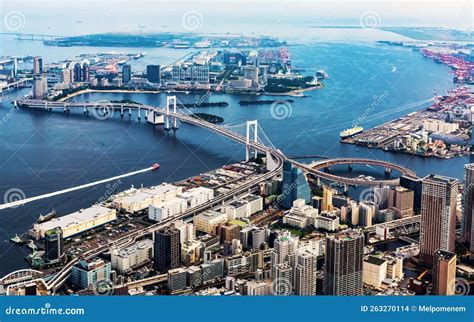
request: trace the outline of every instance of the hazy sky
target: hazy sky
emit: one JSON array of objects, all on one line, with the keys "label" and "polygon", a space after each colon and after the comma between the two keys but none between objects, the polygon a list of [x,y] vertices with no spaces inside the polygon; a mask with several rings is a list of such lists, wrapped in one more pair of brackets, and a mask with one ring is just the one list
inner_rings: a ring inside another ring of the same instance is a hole
[{"label": "hazy sky", "polygon": [[[90,32],[121,31],[130,31],[142,24],[147,26],[147,31],[158,31],[156,26],[167,27],[169,32],[182,30],[182,20],[185,13],[191,11],[199,16],[204,27],[203,31],[220,31],[218,27],[224,25],[265,24],[270,25],[276,21],[283,21],[289,24],[359,26],[362,18],[369,14],[369,19],[376,19],[380,27],[399,26],[433,26],[454,27],[462,29],[473,29],[473,0],[427,1],[354,1],[350,0],[314,1],[268,1],[264,0],[214,1],[200,1],[120,0],[100,0],[96,1],[80,0],[0,0],[2,19],[6,19],[10,12],[20,12],[24,22],[23,32],[42,31],[46,29],[60,30],[59,34],[76,34]],[[80,25],[73,25],[78,23],[84,22]]]}]

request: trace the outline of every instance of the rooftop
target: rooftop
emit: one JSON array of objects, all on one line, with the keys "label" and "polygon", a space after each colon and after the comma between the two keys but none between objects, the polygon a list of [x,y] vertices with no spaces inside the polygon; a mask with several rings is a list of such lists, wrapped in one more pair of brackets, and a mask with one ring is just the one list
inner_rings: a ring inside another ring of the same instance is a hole
[{"label": "rooftop", "polygon": [[54,218],[49,221],[39,224],[36,226],[45,231],[53,230],[58,227],[63,228],[63,229],[72,225],[75,225],[79,223],[89,221],[101,216],[109,213],[115,210],[98,205],[95,205],[89,208],[83,209],[78,211],[58,218]]},{"label": "rooftop", "polygon": [[368,257],[364,259],[364,263],[365,262],[375,265],[379,266],[383,265],[386,261],[380,258],[373,256],[368,256]]}]

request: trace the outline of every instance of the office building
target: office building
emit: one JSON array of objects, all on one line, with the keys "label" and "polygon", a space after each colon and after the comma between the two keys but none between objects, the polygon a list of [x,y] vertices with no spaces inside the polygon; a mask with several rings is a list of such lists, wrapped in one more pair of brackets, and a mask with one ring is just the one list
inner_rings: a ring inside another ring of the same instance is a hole
[{"label": "office building", "polygon": [[163,201],[155,202],[149,205],[148,212],[148,219],[159,222],[168,218],[173,217],[184,212],[188,209],[188,204],[186,200],[178,197],[169,200]]},{"label": "office building", "polygon": [[327,186],[323,186],[323,194],[321,207],[321,211],[330,211],[333,209],[332,198],[333,200],[334,190]]},{"label": "office building", "polygon": [[90,72],[89,65],[86,63],[84,63],[82,67],[82,81],[87,82],[91,81],[90,80]]},{"label": "office building", "polygon": [[226,241],[230,242],[234,239],[238,239],[240,238],[240,234],[241,226],[233,224],[227,223],[224,224],[219,227],[219,233],[221,241],[222,242]]},{"label": "office building", "polygon": [[227,215],[229,220],[233,220],[243,218],[248,218],[252,215],[258,212],[263,210],[263,198],[260,196],[252,194],[233,201],[225,207],[225,212]]},{"label": "office building", "polygon": [[400,178],[400,186],[413,191],[414,193],[414,200],[413,209],[416,214],[420,213],[421,209],[422,189],[422,179],[420,178],[414,178],[407,176],[403,176],[401,177]]},{"label": "office building", "polygon": [[74,82],[81,82],[82,80],[82,70],[81,65],[80,63],[76,63],[74,66],[73,72],[74,78]]},{"label": "office building", "polygon": [[124,64],[122,67],[122,79],[124,84],[129,83],[131,80],[132,76],[131,65],[127,64]]},{"label": "office building", "polygon": [[264,279],[262,280],[255,280],[247,281],[244,286],[244,290],[243,294],[249,296],[259,296],[272,295],[273,291],[272,285],[272,281],[268,279]]},{"label": "office building", "polygon": [[429,175],[423,179],[422,194],[421,224],[420,229],[420,260],[428,265],[432,265],[434,252],[440,250],[454,252],[455,244],[456,206],[456,202],[458,191],[458,180],[436,175]]},{"label": "office building", "polygon": [[414,198],[414,191],[400,186],[398,186],[391,189],[389,195],[389,202],[388,206],[395,211],[397,218],[399,219],[413,216]]},{"label": "office building", "polygon": [[36,99],[44,99],[47,93],[47,77],[44,75],[34,75],[33,78],[33,98]]},{"label": "office building", "polygon": [[284,160],[283,171],[282,197],[281,204],[286,208],[291,208],[293,203],[297,199],[304,199],[305,203],[309,203],[311,199],[311,190],[304,174],[301,170],[292,166],[291,162]]},{"label": "office building", "polygon": [[272,279],[273,295],[280,295],[287,296],[293,294],[293,269],[289,264],[285,263],[282,263],[274,265],[273,270]]},{"label": "office building", "polygon": [[96,257],[88,260],[84,259],[79,260],[79,262],[73,265],[71,272],[71,284],[77,288],[84,289],[90,288],[96,285],[101,282],[105,282],[110,281],[111,267],[111,263],[104,260],[98,257]]},{"label": "office building", "polygon": [[149,82],[153,83],[157,83],[157,84],[161,83],[161,72],[160,65],[147,65],[146,73],[147,79]]},{"label": "office building", "polygon": [[174,222],[174,227],[180,231],[180,243],[182,244],[187,241],[191,241],[195,239],[196,235],[196,230],[193,224],[194,223],[186,223],[182,220],[177,220],[175,221]]},{"label": "office building", "polygon": [[224,259],[220,258],[219,259],[215,259],[208,261],[201,265],[202,275],[202,280],[204,284],[210,282],[214,281],[214,280],[222,278],[224,274]]},{"label": "office building", "polygon": [[168,271],[167,278],[168,289],[172,292],[180,291],[185,289],[187,285],[187,270],[184,268],[175,268],[177,269],[172,269]]},{"label": "office building", "polygon": [[474,163],[466,164],[464,168],[464,181],[463,204],[462,231],[462,240],[468,245],[471,254],[471,258],[474,259],[474,232],[473,228],[474,216]]},{"label": "office building", "polygon": [[364,201],[359,204],[359,225],[365,227],[371,227],[373,223],[373,220],[376,215],[378,211],[377,206],[377,204],[371,201]]},{"label": "office building", "polygon": [[63,236],[61,228],[57,227],[49,230],[45,232],[44,243],[45,247],[45,251],[44,258],[46,263],[54,263],[61,262],[64,257],[64,247]]},{"label": "office building", "polygon": [[140,241],[139,241],[133,245],[123,249],[113,249],[111,252],[111,264],[113,269],[122,274],[130,271],[133,269],[151,261],[153,257],[153,241],[149,239],[145,239]]},{"label": "office building", "polygon": [[175,268],[179,265],[180,261],[181,250],[180,239],[180,235],[179,230],[172,226],[168,226],[158,230],[154,234],[154,265],[157,270],[162,272],[171,269]]},{"label": "office building", "polygon": [[330,236],[326,239],[325,262],[324,291],[325,295],[363,295],[363,282],[362,278],[363,272],[363,259],[364,239],[363,235],[355,231],[350,230],[334,235]]},{"label": "office building", "polygon": [[296,265],[295,270],[294,289],[296,295],[307,296],[316,294],[316,265],[317,255],[315,251],[307,247],[300,249],[298,249],[297,254]]},{"label": "office building", "polygon": [[380,287],[383,281],[387,276],[387,268],[388,266],[387,261],[381,258],[373,256],[369,256],[363,260],[363,283],[376,288]]},{"label": "office building", "polygon": [[440,295],[455,295],[456,270],[456,255],[451,252],[441,250],[437,250],[434,254],[433,273],[433,294]]},{"label": "office building", "polygon": [[188,287],[195,288],[196,288],[202,285],[202,271],[200,267],[196,266],[191,266],[187,268],[187,270],[186,283]]},{"label": "office building", "polygon": [[193,222],[196,228],[196,230],[210,234],[215,234],[216,230],[219,225],[228,222],[228,216],[224,213],[219,212],[211,210],[201,213],[193,217]]},{"label": "office building", "polygon": [[43,73],[43,62],[42,57],[36,56],[33,60],[33,74],[38,75]]}]

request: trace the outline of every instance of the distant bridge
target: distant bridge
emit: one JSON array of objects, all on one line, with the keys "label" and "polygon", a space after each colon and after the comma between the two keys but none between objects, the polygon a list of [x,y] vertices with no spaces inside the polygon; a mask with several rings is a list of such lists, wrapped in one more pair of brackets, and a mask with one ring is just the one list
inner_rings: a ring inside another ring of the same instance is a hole
[{"label": "distant bridge", "polygon": [[49,40],[53,40],[57,38],[62,38],[66,36],[55,35],[49,34],[42,34],[26,33],[6,32],[5,32],[0,33],[0,34],[5,35],[14,35],[17,40],[41,41]]}]

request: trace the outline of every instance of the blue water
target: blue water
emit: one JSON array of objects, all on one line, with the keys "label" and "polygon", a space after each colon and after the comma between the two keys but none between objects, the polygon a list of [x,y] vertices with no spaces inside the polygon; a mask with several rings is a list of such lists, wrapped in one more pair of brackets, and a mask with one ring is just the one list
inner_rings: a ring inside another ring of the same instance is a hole
[{"label": "blue water", "polygon": [[[227,101],[228,107],[200,108],[198,112],[206,112],[223,116],[226,124],[233,125],[256,118],[273,144],[289,156],[314,155],[366,157],[394,162],[413,169],[420,177],[434,172],[462,179],[463,164],[474,161],[465,156],[449,160],[430,159],[339,144],[339,131],[352,126],[353,121],[369,111],[361,125],[368,128],[426,106],[422,103],[433,96],[433,90],[442,93],[453,87],[448,68],[435,63],[408,49],[377,45],[372,42],[356,43],[320,42],[290,46],[293,65],[309,74],[323,68],[330,76],[323,89],[306,93],[308,97],[294,98],[288,117],[282,120],[273,118],[270,105],[240,106],[237,102],[250,97],[242,95],[210,94],[208,101]],[[28,94],[29,88],[4,96],[0,111],[0,120],[4,120],[0,128],[0,197],[10,188],[19,188],[29,197],[112,176],[147,167],[156,161],[162,165],[159,171],[142,174],[123,180],[118,190],[124,190],[132,185],[151,185],[183,179],[244,158],[244,150],[241,146],[201,129],[183,124],[175,135],[128,117],[101,121],[83,115],[12,110],[9,102],[13,96]],[[39,214],[55,208],[59,214],[66,214],[94,203],[103,195],[108,187],[104,185],[33,203],[0,213],[0,275],[27,265],[23,260],[28,250],[11,244],[7,240],[16,233],[22,233],[29,229]],[[4,50],[10,54],[18,49],[18,54],[42,54],[47,62],[72,57],[82,52],[101,52],[103,48],[57,48],[45,47],[36,42],[19,42],[9,39],[10,44],[18,43],[17,47],[9,46]],[[75,101],[85,101],[129,99],[163,107],[165,94],[114,94],[92,93],[76,97]],[[139,69],[151,62],[164,64],[172,62],[185,53],[166,49],[126,48],[119,51],[128,52],[147,51],[147,60],[138,60],[133,68]],[[202,98],[193,94],[183,95],[177,96],[181,102],[192,102]],[[374,107],[374,101],[382,95],[383,99]],[[259,97],[267,100],[273,97]]]}]

